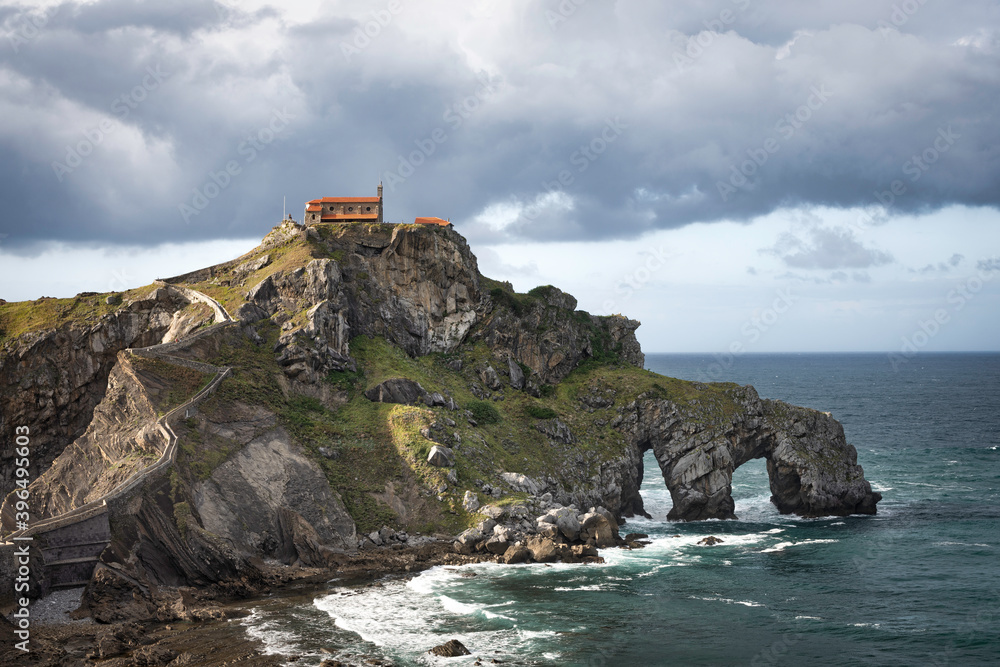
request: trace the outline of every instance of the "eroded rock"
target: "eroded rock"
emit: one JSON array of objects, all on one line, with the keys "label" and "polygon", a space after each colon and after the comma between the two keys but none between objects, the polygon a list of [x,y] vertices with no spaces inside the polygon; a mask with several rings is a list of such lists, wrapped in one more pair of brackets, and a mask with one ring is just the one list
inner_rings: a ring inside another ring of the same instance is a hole
[{"label": "eroded rock", "polygon": [[409,405],[417,405],[424,402],[427,393],[418,382],[403,378],[393,378],[385,381],[365,392],[365,397],[374,402],[389,403]]},{"label": "eroded rock", "polygon": [[455,464],[455,456],[453,450],[447,447],[440,445],[434,445],[429,453],[427,461],[430,465],[437,467],[453,467]]},{"label": "eroded rock", "polygon": [[434,655],[442,657],[457,657],[472,654],[460,641],[454,639],[431,649],[428,652]]}]

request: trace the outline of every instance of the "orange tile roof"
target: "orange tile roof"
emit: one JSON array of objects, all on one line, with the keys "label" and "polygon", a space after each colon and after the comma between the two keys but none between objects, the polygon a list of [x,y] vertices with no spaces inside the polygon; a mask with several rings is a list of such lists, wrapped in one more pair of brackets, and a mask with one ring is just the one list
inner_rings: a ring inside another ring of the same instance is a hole
[{"label": "orange tile roof", "polygon": [[323,206],[310,204],[307,208],[305,212],[318,212],[322,211],[322,207]]},{"label": "orange tile roof", "polygon": [[309,201],[308,204],[313,205],[317,205],[323,203],[378,203],[381,199],[378,197],[325,197],[323,198]]},{"label": "orange tile roof", "polygon": [[449,221],[436,217],[416,217],[415,220],[415,224],[421,224],[434,225],[445,226],[452,225]]},{"label": "orange tile roof", "polygon": [[357,214],[324,214],[322,217],[322,221],[337,220],[378,220],[378,215],[374,213],[368,214],[363,214],[359,213]]}]

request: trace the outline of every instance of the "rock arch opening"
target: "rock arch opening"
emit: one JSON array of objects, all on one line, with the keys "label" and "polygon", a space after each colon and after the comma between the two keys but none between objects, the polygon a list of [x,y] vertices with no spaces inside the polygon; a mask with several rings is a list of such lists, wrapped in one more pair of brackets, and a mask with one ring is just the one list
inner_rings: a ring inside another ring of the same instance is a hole
[{"label": "rock arch opening", "polygon": [[[856,448],[846,442],[842,426],[826,413],[759,398],[751,387],[736,387],[729,392],[739,411],[725,415],[725,420],[706,421],[704,412],[683,408],[665,399],[634,402],[634,412],[623,416],[616,426],[632,440],[631,474],[622,496],[622,512],[625,516],[648,515],[640,491],[644,481],[653,479],[648,452],[652,453],[671,500],[667,520],[736,519],[732,474],[748,462],[763,458],[771,501],[781,513],[814,516],[874,514],[881,495],[872,491],[857,460]],[[760,462],[752,465],[750,474],[760,477]]]},{"label": "rock arch opening", "polygon": [[767,468],[767,459],[763,458],[752,459],[735,469],[732,475],[731,494],[735,505],[734,510],[737,518],[744,520],[751,518],[763,506],[773,506],[771,500],[770,479]]}]

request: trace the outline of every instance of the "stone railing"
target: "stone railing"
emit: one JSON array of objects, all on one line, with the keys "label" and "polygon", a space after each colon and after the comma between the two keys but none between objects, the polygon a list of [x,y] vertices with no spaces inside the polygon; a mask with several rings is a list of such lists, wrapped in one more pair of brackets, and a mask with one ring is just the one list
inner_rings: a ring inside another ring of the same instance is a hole
[{"label": "stone railing", "polygon": [[[126,350],[130,354],[147,358],[158,358],[173,364],[180,365],[205,372],[215,373],[213,380],[188,400],[174,408],[156,420],[156,429],[164,439],[166,444],[159,459],[149,466],[136,472],[116,487],[99,498],[57,516],[40,521],[26,529],[13,532],[5,537],[4,543],[12,543],[15,538],[32,536],[45,533],[87,520],[106,512],[108,501],[124,495],[141,485],[151,476],[167,468],[175,462],[177,449],[177,437],[170,423],[178,415],[196,405],[212,393],[231,372],[231,368],[224,368],[171,356],[165,352],[176,350],[209,331],[232,325],[233,320],[221,305],[210,297],[190,289],[168,286],[180,290],[192,299],[209,304],[215,312],[216,324],[192,335],[184,341]],[[135,378],[134,371],[129,369],[130,374]]]}]

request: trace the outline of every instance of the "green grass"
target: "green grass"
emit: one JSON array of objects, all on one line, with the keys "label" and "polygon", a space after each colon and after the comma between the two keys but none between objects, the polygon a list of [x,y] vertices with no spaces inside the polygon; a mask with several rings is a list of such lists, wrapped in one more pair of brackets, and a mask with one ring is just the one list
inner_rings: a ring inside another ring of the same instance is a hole
[{"label": "green grass", "polygon": [[159,359],[152,359],[133,355],[130,359],[131,366],[142,376],[152,403],[160,415],[165,414],[188,400],[209,384],[216,376],[211,373],[205,373],[183,366],[176,365]]},{"label": "green grass", "polygon": [[[427,466],[421,470],[419,456],[427,454],[417,446],[425,441],[416,425],[416,438],[399,438],[402,421],[393,428],[391,414],[403,407],[370,402],[360,391],[382,373],[398,378],[401,365],[420,370],[429,388],[438,386],[433,377],[439,366],[432,359],[410,360],[405,354],[380,339],[356,339],[351,352],[363,351],[367,361],[357,373],[334,373],[326,379],[337,387],[349,388],[349,401],[331,410],[315,398],[282,394],[276,379],[281,372],[271,351],[280,332],[277,326],[264,321],[257,328],[265,343],[258,345],[236,332],[209,363],[230,366],[234,372],[200,408],[211,416],[235,402],[265,407],[277,414],[280,423],[321,469],[340,496],[360,531],[367,533],[384,525],[410,529],[414,527],[402,525],[393,510],[373,496],[385,492],[387,483],[411,484],[425,475],[430,482],[445,474]],[[234,451],[192,435],[189,428],[181,442],[182,455],[178,460],[193,478],[204,479]],[[448,514],[449,504],[440,504],[438,511],[414,519],[437,530],[461,529],[457,516]],[[334,453],[334,459],[320,453],[321,447]]]},{"label": "green grass", "polygon": [[364,373],[357,371],[353,372],[349,371],[332,371],[326,376],[325,380],[335,387],[343,391],[352,392],[356,390],[359,384],[364,383]]},{"label": "green grass", "polygon": [[535,298],[526,295],[510,292],[500,287],[494,287],[488,291],[496,308],[505,308],[511,311],[519,317],[523,316],[532,307],[535,302]]},{"label": "green grass", "polygon": [[[457,532],[482,518],[464,511],[460,504],[465,491],[481,492],[476,480],[493,481],[505,470],[535,477],[594,478],[609,459],[620,456],[629,443],[609,425],[620,407],[640,396],[674,401],[680,409],[699,413],[709,426],[724,427],[739,408],[729,394],[737,385],[705,385],[667,378],[628,365],[601,363],[585,364],[557,385],[551,386],[537,400],[524,392],[507,390],[503,401],[478,401],[470,391],[479,365],[495,360],[484,343],[469,344],[450,354],[413,358],[383,339],[363,336],[351,340],[350,353],[359,365],[356,373],[332,373],[325,381],[348,392],[346,403],[330,408],[314,398],[283,394],[274,378],[281,373],[271,350],[280,332],[276,325],[266,321],[257,325],[264,342],[258,346],[235,331],[211,364],[232,366],[235,372],[201,408],[207,415],[233,401],[263,406],[277,414],[280,423],[319,466],[342,499],[361,532],[367,533],[384,525],[411,530]],[[474,427],[459,413],[447,409],[378,404],[365,399],[362,391],[390,378],[408,378],[419,382],[427,390],[451,394],[461,408],[471,410],[479,426]],[[433,443],[420,433],[423,428],[448,418],[456,423],[445,430],[462,438],[455,451],[457,483],[446,480],[447,470],[430,467],[425,461]],[[218,444],[192,438],[182,445],[182,459],[191,478],[203,479],[232,452]],[[390,484],[399,489],[421,489],[425,509],[404,523],[378,497]],[[573,446],[551,441],[534,427],[537,420],[558,416],[577,438]],[[581,409],[580,397],[595,392],[603,394],[609,389],[615,396],[614,406],[589,412]],[[464,370],[456,373],[444,363],[461,358]],[[449,488],[440,501],[437,490],[444,483]],[[503,503],[517,502],[522,496],[504,496]]]},{"label": "green grass", "polygon": [[174,514],[176,526],[182,537],[186,538],[188,530],[188,523],[192,513],[189,503],[185,502],[179,502],[174,505]]},{"label": "green grass", "polygon": [[[32,301],[15,302],[0,304],[0,343],[16,338],[27,333],[58,328],[68,324],[77,324],[89,326],[97,323],[100,318],[117,310],[122,305],[107,305],[106,298],[114,292],[58,299],[45,297]],[[123,301],[138,298],[151,290],[152,286],[122,292]]]},{"label": "green grass", "polygon": [[175,429],[178,439],[178,463],[191,473],[195,479],[200,481],[208,479],[214,470],[228,459],[230,455],[239,450],[235,441],[214,436],[205,436],[197,427],[195,419],[187,419],[179,429]]},{"label": "green grass", "polygon": [[[323,253],[318,250],[315,244],[306,242],[298,238],[292,238],[279,245],[263,249],[259,248],[241,258],[231,266],[217,273],[212,279],[186,285],[217,299],[232,315],[246,301],[245,296],[251,289],[268,277],[281,272],[290,271],[304,266],[314,259],[324,257]],[[265,255],[271,256],[268,265],[246,276],[234,284],[233,270],[242,263],[256,259]]]},{"label": "green grass", "polygon": [[500,413],[492,403],[485,401],[471,401],[467,404],[466,408],[471,411],[474,419],[479,423],[484,425],[495,424],[501,421],[501,417]]},{"label": "green grass", "polygon": [[527,406],[526,413],[531,417],[537,419],[551,419],[557,417],[557,413],[551,408],[533,403]]},{"label": "green grass", "polygon": [[528,291],[528,295],[544,299],[548,298],[552,293],[556,291],[556,288],[550,285],[543,286],[538,286]]}]

